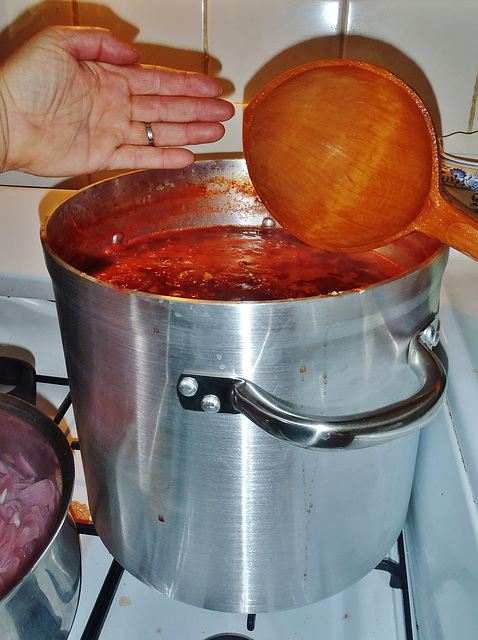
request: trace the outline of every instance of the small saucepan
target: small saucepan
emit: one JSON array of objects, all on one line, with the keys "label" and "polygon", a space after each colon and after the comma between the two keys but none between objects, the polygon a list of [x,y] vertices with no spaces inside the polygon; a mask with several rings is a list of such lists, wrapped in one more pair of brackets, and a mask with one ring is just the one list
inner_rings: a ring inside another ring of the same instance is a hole
[{"label": "small saucepan", "polygon": [[75,525],[68,513],[74,482],[74,464],[71,449],[65,436],[56,424],[31,404],[35,399],[35,372],[28,364],[12,358],[0,358],[0,384],[7,393],[0,393],[0,637],[4,640],[59,640],[67,637],[76,612],[79,595],[81,570],[79,540]]}]

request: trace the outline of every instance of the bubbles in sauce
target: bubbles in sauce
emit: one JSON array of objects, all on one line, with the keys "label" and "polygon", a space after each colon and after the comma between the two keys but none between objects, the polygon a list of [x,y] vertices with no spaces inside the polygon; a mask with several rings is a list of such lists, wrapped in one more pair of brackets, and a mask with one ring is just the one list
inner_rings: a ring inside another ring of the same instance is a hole
[{"label": "bubbles in sauce", "polygon": [[85,270],[89,275],[119,287],[162,295],[203,300],[236,301],[260,301],[304,298],[361,288],[397,276],[404,272],[404,268],[373,251],[349,254],[325,252],[301,242],[281,228],[226,226],[198,227],[153,234],[128,242],[114,242],[95,257]]}]

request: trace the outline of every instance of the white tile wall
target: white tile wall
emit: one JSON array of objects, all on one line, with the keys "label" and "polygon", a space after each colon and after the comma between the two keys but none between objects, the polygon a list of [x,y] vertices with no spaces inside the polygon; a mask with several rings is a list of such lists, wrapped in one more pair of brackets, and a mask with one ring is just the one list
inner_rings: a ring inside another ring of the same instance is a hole
[{"label": "white tile wall", "polygon": [[457,131],[467,131],[478,126],[474,112],[474,91],[478,68],[478,43],[475,28],[478,17],[478,3],[474,0],[371,0],[349,0],[345,55],[354,58],[363,59],[387,68],[413,87],[422,98],[430,111],[438,132],[444,135]]},{"label": "white tile wall", "polygon": [[[142,61],[207,72],[222,79],[225,97],[236,103],[236,115],[226,126],[226,135],[220,142],[195,148],[200,157],[238,154],[242,152],[242,107],[264,84],[287,69],[312,59],[346,57],[363,59],[388,68],[411,85],[426,102],[439,134],[478,128],[478,121],[475,112],[475,82],[478,70],[478,41],[474,33],[478,4],[476,0],[286,0],[125,0],[80,1],[74,0],[50,0],[36,4],[31,0],[3,0],[0,4],[0,25],[4,27],[0,44],[0,57],[13,43],[46,24],[59,23],[106,26],[123,38],[135,44],[142,52]],[[11,172],[0,177],[0,184],[53,186],[60,181],[40,179]]]},{"label": "white tile wall", "polygon": [[315,59],[340,57],[340,1],[319,2],[312,0],[261,0],[208,0],[207,29],[209,52],[213,60],[212,66],[220,64],[222,76],[231,84],[231,99],[238,103],[247,102],[268,82],[286,70]]}]

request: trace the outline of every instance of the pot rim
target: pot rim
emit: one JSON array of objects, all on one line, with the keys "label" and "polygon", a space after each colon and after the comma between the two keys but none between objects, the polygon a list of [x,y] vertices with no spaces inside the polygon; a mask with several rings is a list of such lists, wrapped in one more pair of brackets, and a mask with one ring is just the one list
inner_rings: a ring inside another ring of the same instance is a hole
[{"label": "pot rim", "polygon": [[[154,170],[148,169],[127,172],[114,177],[101,180],[80,189],[66,198],[43,219],[40,230],[40,237],[44,252],[55,262],[72,274],[80,277],[98,286],[127,295],[137,296],[147,299],[158,299],[173,302],[220,305],[260,305],[294,303],[324,299],[339,298],[356,293],[361,293],[402,279],[422,269],[442,255],[448,252],[447,246],[417,231],[412,232],[401,237],[388,244],[368,251],[379,253],[386,247],[402,241],[409,236],[421,236],[431,242],[437,242],[437,248],[427,258],[398,275],[367,286],[304,298],[290,298],[270,300],[214,300],[179,297],[146,292],[128,288],[116,286],[91,276],[68,263],[55,252],[50,245],[48,238],[48,225],[59,209],[64,207],[69,202],[75,199],[82,193],[99,187],[103,184],[135,174],[145,174],[149,172],[156,172],[161,173],[162,170]],[[237,162],[236,160],[205,161],[197,161],[185,169],[196,166],[200,167],[215,166],[220,167],[228,162]],[[269,212],[264,213],[270,217]]]},{"label": "pot rim", "polygon": [[75,276],[88,281],[93,285],[104,288],[116,293],[148,299],[169,301],[170,302],[221,306],[226,305],[274,305],[288,303],[305,303],[309,301],[325,299],[339,299],[357,293],[361,294],[408,277],[423,269],[443,255],[448,253],[448,247],[442,244],[429,256],[422,262],[400,274],[365,287],[351,289],[346,291],[336,292],[303,298],[290,298],[270,300],[211,300],[181,297],[152,293],[116,286],[93,277],[75,268],[60,257],[52,250],[46,240],[43,244],[45,250],[53,261]]}]

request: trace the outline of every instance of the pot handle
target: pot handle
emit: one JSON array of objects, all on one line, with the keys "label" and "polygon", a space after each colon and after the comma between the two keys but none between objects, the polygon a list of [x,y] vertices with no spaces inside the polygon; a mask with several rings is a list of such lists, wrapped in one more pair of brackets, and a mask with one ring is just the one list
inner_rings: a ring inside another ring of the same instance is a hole
[{"label": "pot handle", "polygon": [[12,357],[0,356],[0,384],[14,387],[10,391],[6,391],[5,395],[16,397],[29,403],[35,406],[36,400],[36,372],[33,366],[25,361]]},{"label": "pot handle", "polygon": [[435,329],[431,325],[410,340],[408,355],[408,363],[419,379],[424,381],[421,388],[409,398],[373,411],[350,415],[328,417],[301,413],[296,407],[277,398],[257,385],[242,378],[230,378],[184,373],[180,376],[177,389],[180,402],[184,409],[214,413],[241,413],[266,432],[277,438],[297,446],[310,449],[324,449],[363,448],[383,443],[406,434],[422,427],[437,414],[442,405],[446,388],[446,372],[441,362],[431,349],[437,342]]}]

